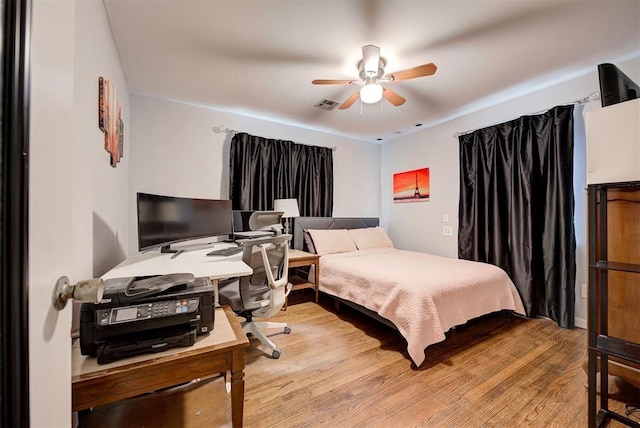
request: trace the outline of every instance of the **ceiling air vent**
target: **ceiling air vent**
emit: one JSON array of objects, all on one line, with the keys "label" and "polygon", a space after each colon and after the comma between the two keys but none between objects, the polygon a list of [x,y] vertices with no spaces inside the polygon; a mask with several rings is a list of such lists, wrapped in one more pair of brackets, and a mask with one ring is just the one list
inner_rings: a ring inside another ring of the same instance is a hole
[{"label": "ceiling air vent", "polygon": [[324,110],[332,110],[336,108],[339,104],[339,102],[327,99],[323,99],[318,103],[313,106]]}]

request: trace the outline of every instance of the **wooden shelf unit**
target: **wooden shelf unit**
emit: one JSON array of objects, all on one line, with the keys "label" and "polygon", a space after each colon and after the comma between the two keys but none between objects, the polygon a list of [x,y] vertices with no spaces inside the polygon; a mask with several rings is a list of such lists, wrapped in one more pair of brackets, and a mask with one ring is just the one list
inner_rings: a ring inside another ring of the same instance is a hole
[{"label": "wooden shelf unit", "polygon": [[[588,427],[603,426],[612,419],[630,426],[638,426],[637,421],[609,410],[608,375],[618,376],[636,387],[640,386],[640,181],[594,184],[588,185],[589,215],[589,269],[588,314]],[[600,377],[600,402],[598,407],[597,396],[598,370]]]}]

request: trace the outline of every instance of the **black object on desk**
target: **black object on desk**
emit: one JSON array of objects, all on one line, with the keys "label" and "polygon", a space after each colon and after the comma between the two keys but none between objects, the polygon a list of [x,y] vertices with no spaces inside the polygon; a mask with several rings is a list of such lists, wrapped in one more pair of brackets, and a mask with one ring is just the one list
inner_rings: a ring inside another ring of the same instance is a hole
[{"label": "black object on desk", "polygon": [[209,333],[214,327],[214,287],[208,277],[194,278],[192,274],[170,274],[143,278],[130,277],[109,279],[105,281],[103,299],[97,304],[83,303],[80,309],[80,347],[82,355],[100,356],[98,364],[126,356],[156,351],[170,346],[191,346],[194,341],[192,331],[197,335]]},{"label": "black object on desk", "polygon": [[175,326],[171,328],[150,330],[143,335],[133,334],[127,335],[102,343],[97,349],[97,364],[104,364],[110,363],[119,359],[131,356],[150,353],[155,353],[176,347],[188,347],[195,344],[197,334],[197,330],[188,326]]},{"label": "black object on desk", "polygon": [[236,246],[234,247],[230,247],[218,249],[212,251],[208,253],[207,252],[207,256],[229,256],[237,254],[243,251],[243,248],[240,246]]}]

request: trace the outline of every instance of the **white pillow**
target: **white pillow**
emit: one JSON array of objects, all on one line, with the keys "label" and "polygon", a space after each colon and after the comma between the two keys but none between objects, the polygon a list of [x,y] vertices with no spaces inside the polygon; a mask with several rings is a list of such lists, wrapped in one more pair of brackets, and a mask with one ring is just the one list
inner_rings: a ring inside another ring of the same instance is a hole
[{"label": "white pillow", "polygon": [[321,255],[346,252],[357,251],[357,248],[347,229],[331,229],[323,230],[309,229],[308,231],[312,239],[317,254]]},{"label": "white pillow", "polygon": [[379,226],[374,227],[355,229],[350,229],[349,232],[358,249],[363,250],[372,248],[389,247],[393,248],[394,246],[392,241],[388,237],[384,229]]}]

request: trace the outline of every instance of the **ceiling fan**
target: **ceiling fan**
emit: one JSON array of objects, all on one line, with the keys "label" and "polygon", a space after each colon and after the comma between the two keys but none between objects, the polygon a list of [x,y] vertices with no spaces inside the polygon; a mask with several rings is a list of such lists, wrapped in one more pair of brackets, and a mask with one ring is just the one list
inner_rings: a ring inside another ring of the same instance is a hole
[{"label": "ceiling fan", "polygon": [[373,45],[366,45],[362,47],[363,58],[358,65],[360,80],[342,80],[320,79],[313,80],[312,84],[316,85],[339,84],[355,84],[363,86],[339,106],[339,109],[348,109],[359,97],[363,103],[375,103],[379,101],[383,98],[395,106],[399,106],[405,103],[406,99],[390,89],[381,85],[384,83],[390,83],[398,81],[433,75],[437,68],[435,64],[430,63],[417,66],[385,75],[384,68],[386,64],[383,58],[380,57],[380,48]]}]

